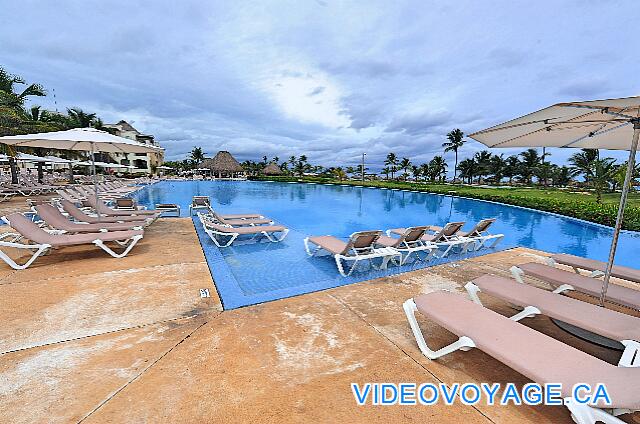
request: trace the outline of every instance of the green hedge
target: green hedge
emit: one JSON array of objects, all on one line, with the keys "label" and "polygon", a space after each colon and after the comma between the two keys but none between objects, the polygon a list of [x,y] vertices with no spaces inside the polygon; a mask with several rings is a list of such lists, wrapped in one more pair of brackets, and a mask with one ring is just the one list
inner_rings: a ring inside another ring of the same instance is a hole
[{"label": "green hedge", "polygon": [[[363,183],[358,181],[339,181],[318,177],[287,177],[252,177],[251,180],[264,180],[284,182],[309,182],[372,186],[374,187],[407,189],[439,194],[452,195],[496,202],[559,214],[613,227],[615,223],[618,209],[617,204],[606,203],[599,204],[593,201],[563,200],[549,198],[531,197],[506,193],[502,194],[497,194],[488,189],[484,189],[476,187],[436,185],[431,185],[407,182],[387,181],[367,181]],[[625,218],[623,224],[624,229],[636,231],[640,231],[640,208],[628,206],[625,210]]]}]

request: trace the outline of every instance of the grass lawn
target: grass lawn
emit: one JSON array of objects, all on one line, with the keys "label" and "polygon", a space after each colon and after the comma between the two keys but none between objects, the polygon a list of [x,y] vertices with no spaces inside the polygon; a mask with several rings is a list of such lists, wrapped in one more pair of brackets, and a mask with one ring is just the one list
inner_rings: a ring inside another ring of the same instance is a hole
[{"label": "grass lawn", "polygon": [[[603,194],[602,204],[597,204],[595,193],[589,190],[581,189],[564,189],[537,187],[508,187],[502,188],[496,187],[422,183],[382,180],[361,182],[356,180],[346,180],[342,181],[312,177],[254,177],[259,180],[314,182],[359,185],[415,190],[433,193],[454,195],[498,202],[561,214],[609,226],[615,225],[620,193],[609,193]],[[630,193],[622,228],[630,230],[640,231],[640,193]]]}]

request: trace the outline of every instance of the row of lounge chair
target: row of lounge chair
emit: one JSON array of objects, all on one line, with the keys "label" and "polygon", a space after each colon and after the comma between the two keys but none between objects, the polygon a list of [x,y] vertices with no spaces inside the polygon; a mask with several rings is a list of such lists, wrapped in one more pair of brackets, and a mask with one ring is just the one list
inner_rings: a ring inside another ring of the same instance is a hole
[{"label": "row of lounge chair", "polygon": [[[25,261],[18,263],[0,249],[0,258],[15,270],[26,269],[40,256],[53,249],[68,246],[87,245],[92,244],[100,248],[115,258],[124,258],[144,236],[144,228],[150,225],[160,216],[161,212],[141,209],[136,206],[126,209],[113,208],[88,193],[84,200],[57,198],[48,203],[40,203],[32,206],[34,215],[40,219],[36,223],[21,213],[14,213],[1,218],[13,228],[14,232],[7,232],[0,235],[0,247],[7,247],[31,252],[31,256]],[[128,189],[116,184],[106,184],[100,188],[105,191],[105,195],[115,195],[121,193],[129,193]],[[121,248],[119,253],[106,244],[112,242]],[[133,202],[130,198],[126,202]]]},{"label": "row of lounge chair", "polygon": [[[551,256],[548,264],[523,264],[511,269],[515,280],[493,275],[484,275],[464,285],[472,302],[460,295],[441,291],[421,295],[404,302],[403,308],[419,348],[427,358],[434,360],[458,350],[480,349],[532,380],[541,384],[552,382],[561,384],[566,406],[576,422],[585,424],[600,421],[613,424],[624,423],[615,416],[640,410],[640,318],[561,295],[569,289],[596,296],[600,293],[593,288],[602,284],[597,278],[607,264],[602,262],[564,254]],[[520,320],[541,314],[615,341],[624,349],[617,366],[610,364],[519,323]],[[434,350],[429,347],[414,315],[419,312],[458,336],[458,340],[438,350]],[[575,384],[604,384],[612,401],[611,405],[582,403],[570,397]],[[640,310],[640,292],[617,285],[610,285],[609,299],[637,311]],[[508,318],[484,307],[479,296],[481,292],[522,308],[520,312]],[[626,267],[615,267],[614,276],[634,282],[640,282],[640,270]],[[522,278],[525,273],[558,288],[552,292],[526,284]],[[590,277],[555,267],[559,264],[570,266],[575,270],[592,271]]]},{"label": "row of lounge chair", "polygon": [[[333,256],[339,273],[346,277],[352,274],[359,262],[367,261],[373,266],[373,259],[381,259],[380,269],[386,269],[390,261],[401,266],[411,258],[427,261],[435,257],[445,257],[454,249],[459,249],[461,253],[478,250],[484,247],[495,247],[504,236],[503,234],[489,234],[489,227],[495,222],[494,218],[480,220],[470,231],[463,231],[464,222],[452,222],[443,227],[431,226],[421,226],[390,229],[384,234],[379,230],[354,232],[346,242],[332,235],[308,237],[304,239],[305,250],[309,256],[315,256],[323,252]],[[191,213],[196,212],[204,230],[217,247],[229,247],[239,236],[264,237],[271,242],[280,242],[285,238],[289,231],[286,227],[274,224],[273,220],[258,214],[230,215],[222,215],[213,210],[208,196],[194,196],[189,209]],[[353,262],[347,270],[344,265],[347,262]]]},{"label": "row of lounge chair", "polygon": [[[461,253],[478,250],[484,247],[495,247],[504,236],[503,234],[489,234],[488,229],[495,222],[494,218],[480,220],[470,231],[461,231],[465,222],[455,222],[449,223],[443,227],[431,226],[420,226],[405,228],[388,229],[385,236],[381,231],[364,231],[353,233],[346,242],[334,236],[318,236],[305,238],[304,243],[306,251],[309,256],[314,256],[321,252],[326,252],[334,257],[339,273],[345,277],[351,275],[360,261],[367,261],[373,266],[372,260],[380,258],[381,262],[380,269],[386,269],[390,260],[399,265],[405,264],[413,254],[416,260],[427,261],[435,257],[445,258],[456,247]],[[351,267],[346,271],[343,263],[352,262]],[[492,242],[487,245],[488,240]]]}]

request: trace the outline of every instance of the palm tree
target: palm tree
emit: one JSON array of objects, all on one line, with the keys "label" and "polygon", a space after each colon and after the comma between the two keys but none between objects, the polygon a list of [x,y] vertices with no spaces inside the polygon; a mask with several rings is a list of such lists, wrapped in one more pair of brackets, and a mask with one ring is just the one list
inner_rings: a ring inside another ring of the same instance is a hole
[{"label": "palm tree", "polygon": [[615,174],[617,170],[617,167],[613,158],[606,158],[602,159],[596,159],[592,165],[591,181],[596,193],[596,202],[601,204],[602,196],[602,192],[610,187],[611,181],[615,178]]},{"label": "palm tree", "polygon": [[568,161],[577,172],[579,174],[583,175],[586,183],[589,184],[591,179],[593,176],[594,162],[599,159],[599,153],[598,149],[581,149],[581,152],[576,153],[571,156]]},{"label": "palm tree", "polygon": [[205,158],[205,156],[202,148],[200,147],[194,147],[190,153],[189,158],[190,159],[192,164],[192,168],[196,168],[198,164],[202,162]]},{"label": "palm tree", "polygon": [[460,177],[463,178],[467,178],[469,184],[472,184],[473,178],[476,174],[478,168],[477,164],[473,158],[469,158],[464,160],[459,163]]},{"label": "palm tree", "polygon": [[69,108],[67,110],[69,126],[71,128],[85,128],[94,126],[96,122],[97,118],[95,113],[85,113],[82,109],[78,108]]},{"label": "palm tree", "polygon": [[517,155],[513,155],[508,157],[505,161],[503,171],[503,176],[509,178],[509,185],[512,185],[513,179],[515,176],[519,175],[520,171],[520,167],[521,165]]},{"label": "palm tree", "polygon": [[480,182],[480,178],[486,175],[490,174],[489,167],[490,169],[490,161],[493,155],[489,151],[485,150],[478,152],[474,155],[474,159],[477,165],[476,176],[478,176],[478,182]]},{"label": "palm tree", "polygon": [[395,153],[389,153],[386,158],[384,165],[389,167],[391,175],[391,178],[394,179],[394,175],[397,169],[397,166],[398,162],[397,157]]},{"label": "palm tree", "polygon": [[573,178],[576,174],[576,172],[573,168],[566,166],[555,166],[552,171],[551,175],[553,180],[553,185],[558,186],[567,186],[571,182]]},{"label": "palm tree", "polygon": [[278,164],[280,159],[278,156],[274,156],[272,160],[275,164]]},{"label": "palm tree", "polygon": [[532,184],[532,178],[535,174],[538,167],[541,161],[541,157],[536,149],[530,148],[518,155],[522,158],[520,170],[520,174],[526,182],[530,185]]},{"label": "palm tree", "polygon": [[421,168],[418,166],[413,165],[412,167],[411,165],[411,171],[415,181],[418,182],[421,175],[422,175]]},{"label": "palm tree", "polygon": [[405,157],[400,162],[398,166],[399,170],[403,170],[403,179],[406,181],[408,174],[409,170],[410,170],[412,165],[410,159]]},{"label": "palm tree", "polygon": [[388,180],[389,176],[390,172],[391,174],[391,169],[388,167],[384,167],[381,171],[381,173],[385,175],[385,179]]},{"label": "palm tree", "polygon": [[425,181],[431,174],[429,163],[424,163],[419,166],[420,170],[420,174],[425,178]]},{"label": "palm tree", "polygon": [[0,67],[0,107],[7,107],[16,110],[22,110],[22,109],[29,96],[37,96],[39,97],[46,96],[46,92],[40,84],[31,84],[21,91],[16,91],[17,89],[16,85],[26,85],[25,80],[19,76],[8,73],[4,68]]},{"label": "palm tree", "polygon": [[344,170],[340,167],[337,167],[332,170],[332,175],[336,178],[341,181],[343,181],[347,176]]},{"label": "palm tree", "polygon": [[488,167],[488,171],[492,176],[494,183],[499,184],[504,176],[506,165],[506,161],[503,156],[503,154],[498,155],[493,155],[489,160]]},{"label": "palm tree", "polygon": [[436,155],[429,163],[430,176],[433,181],[439,179],[442,184],[446,176],[446,169],[448,165],[442,156]]},{"label": "palm tree", "polygon": [[449,141],[442,144],[445,153],[453,151],[455,154],[454,178],[454,182],[457,177],[458,157],[458,150],[464,145],[465,141],[463,138],[465,134],[459,129],[455,129],[447,134],[447,138]]}]

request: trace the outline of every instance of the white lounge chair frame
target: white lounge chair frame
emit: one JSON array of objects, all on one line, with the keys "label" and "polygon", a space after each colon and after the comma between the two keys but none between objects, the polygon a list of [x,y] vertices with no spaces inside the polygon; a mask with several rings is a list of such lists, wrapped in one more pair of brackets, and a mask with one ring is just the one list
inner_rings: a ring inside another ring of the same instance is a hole
[{"label": "white lounge chair frame", "polygon": [[[222,232],[208,226],[206,220],[206,219],[202,213],[197,213],[204,230],[206,232],[217,247],[222,248],[230,246],[241,234],[236,232]],[[261,231],[252,235],[252,238],[262,235],[268,239],[269,241],[274,243],[281,242],[287,235],[290,229],[285,228],[280,237],[275,237],[275,232]],[[217,237],[229,237],[229,239],[225,242],[218,241]],[[223,224],[216,224],[232,229],[234,227]],[[250,228],[258,228],[261,226],[253,226]]]},{"label": "white lounge chair frame", "polygon": [[[52,245],[48,244],[28,244],[15,242],[1,241],[0,239],[0,247],[6,247],[18,249],[35,251],[29,259],[24,264],[19,264],[0,249],[0,258],[12,268],[16,270],[22,270],[27,269],[40,255],[47,254]],[[125,257],[143,236],[141,235],[137,235],[126,241],[122,242],[118,241],[115,242],[122,246],[126,246],[125,250],[119,254],[106,245],[102,240],[98,239],[93,241],[92,243],[106,252],[114,258],[121,258]],[[7,233],[0,235],[1,238],[11,235],[15,236],[15,233]]]},{"label": "white lounge chair frame", "polygon": [[[360,249],[352,247],[353,255],[332,254],[339,272],[343,277],[347,277],[352,274],[356,267],[358,262],[365,260],[369,262],[372,268],[377,269],[373,263],[373,259],[382,258],[382,264],[380,265],[380,269],[387,269],[389,261],[396,257],[400,257],[398,263],[402,264],[402,253],[398,250],[392,247],[372,248],[368,248]],[[318,245],[312,250],[309,244],[309,237],[305,237],[304,242],[305,250],[309,256],[316,256],[317,253],[324,249]],[[347,262],[352,261],[353,263],[349,269],[345,272],[343,261]]]},{"label": "white lounge chair frame", "polygon": [[[517,282],[522,284],[526,284],[522,277],[526,274],[517,266],[513,266],[509,269],[513,277]],[[561,294],[567,291],[576,290],[573,286],[569,284],[561,284],[551,292]]]},{"label": "white lounge chair frame", "polygon": [[[617,340],[626,347],[625,348],[617,366],[630,367],[640,367],[640,341],[630,340]],[[542,314],[540,310],[533,305],[528,305],[520,312],[508,318],[514,321],[519,321],[525,318],[530,318]],[[464,286],[471,300],[477,304],[484,307],[484,306],[477,294],[482,291],[477,285],[472,282],[469,282]]]},{"label": "white lounge chair frame", "polygon": [[[418,309],[412,297],[403,303],[403,308],[419,348],[425,357],[431,360],[437,359],[458,350],[464,351],[468,351],[476,346],[475,342],[470,338],[466,336],[462,336],[456,341],[436,351],[429,348],[415,316]],[[611,413],[585,404],[574,402],[572,398],[564,398],[564,405],[569,409],[575,422],[579,424],[594,424],[598,421],[602,421],[606,424],[626,424],[615,416],[632,412],[634,412],[627,409],[612,409]],[[640,366],[640,364],[632,365],[633,366]]]}]

